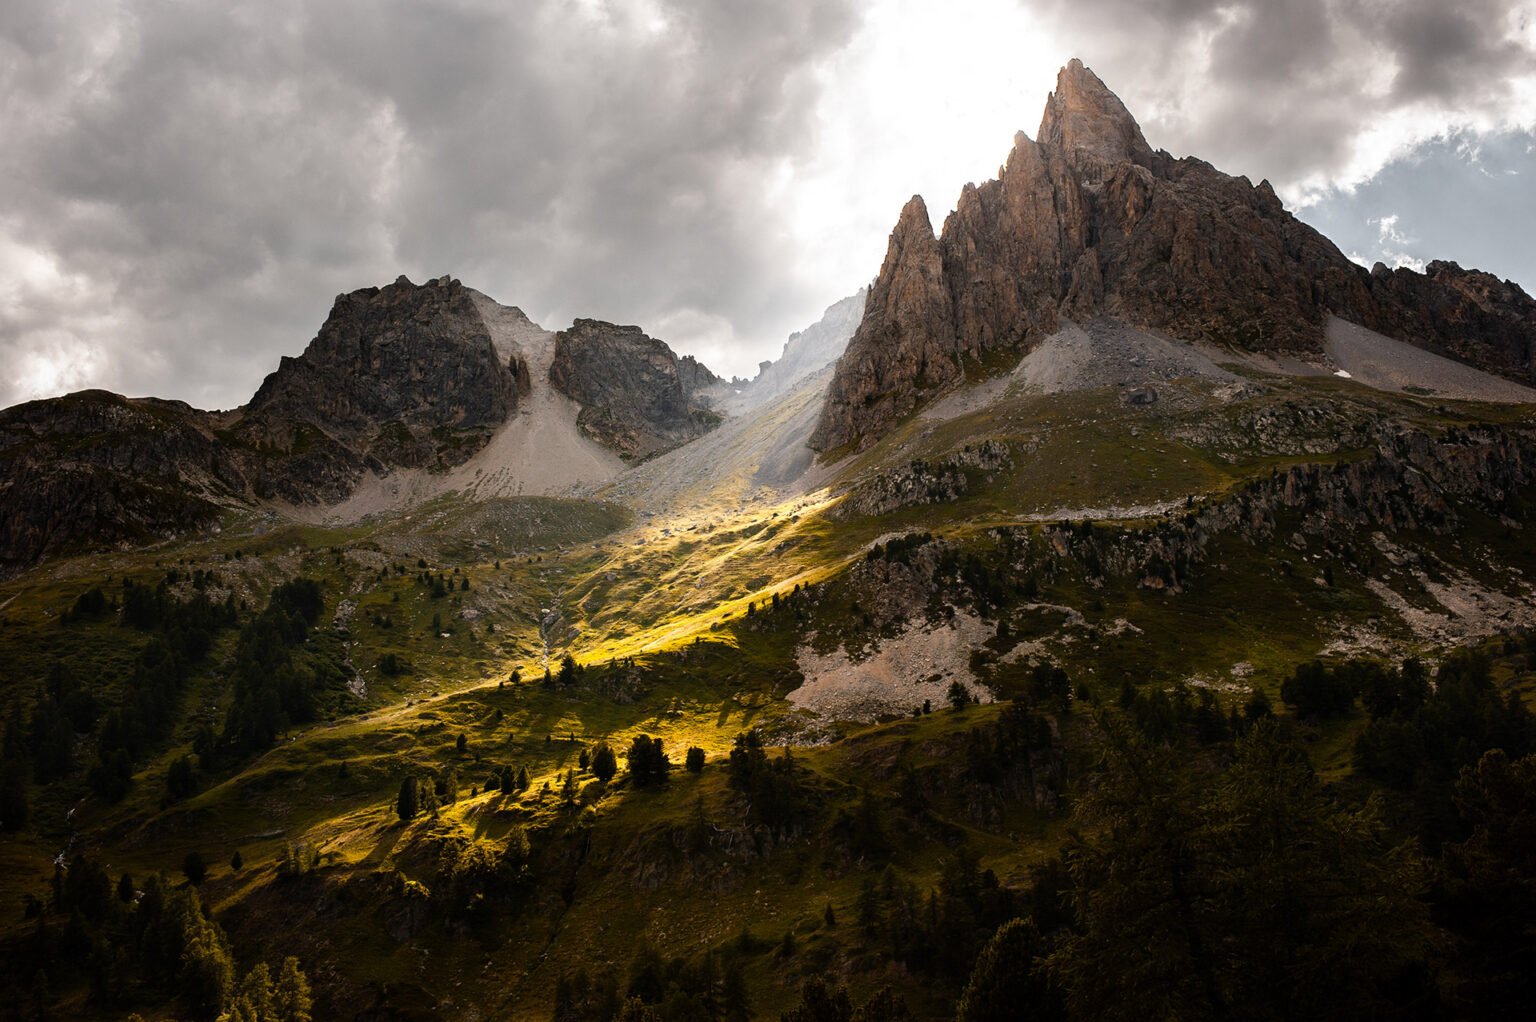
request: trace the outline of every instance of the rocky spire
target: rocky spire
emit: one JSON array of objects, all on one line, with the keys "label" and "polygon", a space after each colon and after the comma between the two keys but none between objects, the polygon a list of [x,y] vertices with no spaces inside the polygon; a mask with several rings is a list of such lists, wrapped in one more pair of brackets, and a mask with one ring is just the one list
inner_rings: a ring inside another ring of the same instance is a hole
[{"label": "rocky spire", "polygon": [[825,451],[853,442],[873,428],[883,431],[912,411],[931,390],[954,379],[961,371],[955,352],[954,312],[939,247],[924,200],[915,194],[904,207],[890,239],[882,270],[867,298],[863,320],[840,364],[828,395],[827,406],[810,446]]},{"label": "rocky spire", "polygon": [[1108,89],[1100,79],[1077,58],[1059,70],[1055,91],[1048,98],[1036,138],[1040,144],[1070,153],[1074,151],[1086,152],[1104,163],[1131,162],[1145,164],[1152,158],[1152,152],[1135,120],[1118,97]]},{"label": "rocky spire", "polygon": [[1092,71],[1075,59],[1061,69],[1034,142],[1019,134],[1000,179],[966,187],[935,243],[925,207],[916,198],[904,209],[861,324],[837,368],[812,445],[820,451],[872,444],[940,389],[961,376],[966,359],[988,360],[992,350],[1019,354],[1055,328],[1059,317],[1111,316],[1174,336],[1258,350],[1319,351],[1330,314],[1525,380],[1536,378],[1536,302],[1468,273],[1365,272],[1322,236],[1284,210],[1270,185],[1224,174],[1197,158],[1179,159],[1151,150],[1128,110]]}]

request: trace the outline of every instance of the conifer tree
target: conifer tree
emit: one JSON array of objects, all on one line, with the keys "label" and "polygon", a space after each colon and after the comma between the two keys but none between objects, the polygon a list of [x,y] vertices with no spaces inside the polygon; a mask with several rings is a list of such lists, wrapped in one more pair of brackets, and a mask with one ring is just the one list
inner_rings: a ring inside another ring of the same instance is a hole
[{"label": "conifer tree", "polygon": [[592,773],[601,781],[605,783],[611,780],[617,771],[617,759],[611,747],[605,742],[600,742],[594,750],[591,762]]},{"label": "conifer tree", "polygon": [[418,782],[414,775],[409,775],[402,781],[397,798],[397,813],[401,821],[408,822],[414,818],[420,810],[420,800]]}]

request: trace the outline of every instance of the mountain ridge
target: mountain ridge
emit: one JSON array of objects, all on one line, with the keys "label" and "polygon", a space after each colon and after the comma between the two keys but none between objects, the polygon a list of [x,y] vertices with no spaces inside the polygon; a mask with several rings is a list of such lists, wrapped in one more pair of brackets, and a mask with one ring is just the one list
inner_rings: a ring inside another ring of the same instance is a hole
[{"label": "mountain ridge", "polygon": [[[5,541],[0,573],[12,574],[39,560],[83,546],[146,541],[212,525],[226,509],[276,507],[304,519],[319,509],[352,504],[363,510],[432,495],[438,488],[409,485],[420,475],[448,478],[528,415],[557,418],[555,432],[533,430],[532,439],[553,437],[565,458],[576,438],[563,436],[564,415],[538,396],[547,391],[575,400],[581,411],[571,417],[595,449],[576,458],[577,473],[561,485],[613,475],[595,448],[633,458],[653,457],[718,425],[707,390],[719,381],[705,366],[633,328],[584,319],[556,335],[540,329],[516,308],[498,305],[448,275],[416,285],[402,275],[389,285],[342,293],[304,353],[283,357],[245,405],[229,411],[205,411],[180,402],[87,391],[0,409],[0,537]],[[573,357],[573,350],[595,341],[602,350],[596,357]],[[509,316],[515,323],[493,330],[486,317]],[[522,492],[521,480],[505,480],[501,487]],[[545,485],[530,477],[528,492],[542,492]]]},{"label": "mountain ridge", "polygon": [[1133,325],[1249,350],[1320,353],[1329,314],[1526,382],[1532,380],[1536,305],[1518,286],[1444,262],[1425,275],[1403,268],[1366,270],[1347,259],[1328,239],[1284,210],[1271,185],[1221,173],[1202,160],[1151,150],[1123,103],[1079,60],[1062,67],[1033,142],[1020,131],[997,180],[967,185],[936,239],[920,196],[904,206],[859,329],[840,362],[812,444],[819,452],[867,447],[907,415],[965,376],[965,363],[1023,351],[1056,328],[1059,319],[1111,314]]}]

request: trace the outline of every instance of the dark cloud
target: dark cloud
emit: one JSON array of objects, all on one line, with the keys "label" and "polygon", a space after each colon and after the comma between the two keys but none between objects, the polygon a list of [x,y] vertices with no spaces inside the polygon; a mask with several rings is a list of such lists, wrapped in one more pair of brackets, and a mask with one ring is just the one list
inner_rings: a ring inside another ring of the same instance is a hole
[{"label": "dark cloud", "polygon": [[1518,79],[1536,74],[1532,40],[1517,38],[1520,17],[1531,5],[1507,0],[1470,0],[1452,5],[1436,0],[1058,0],[1045,7],[1047,23],[1138,112],[1151,141],[1179,154],[1195,153],[1233,171],[1271,179],[1278,185],[1312,189],[1348,176],[1361,164],[1360,136],[1386,118],[1438,122],[1448,128],[1524,117],[1529,128],[1530,109],[1511,105]]},{"label": "dark cloud", "polygon": [[813,71],[820,56],[841,47],[858,23],[849,3],[802,0],[772,4],[699,0],[420,4],[420,2],[253,3],[21,3],[0,26],[5,154],[0,156],[0,270],[13,280],[0,294],[0,346],[16,369],[0,383],[0,405],[36,390],[92,383],[228,406],[244,399],[280,354],[301,348],[338,292],[407,273],[417,278],[449,272],[558,326],[578,314],[650,323],[690,306],[728,323],[771,322],[776,343],[806,310],[831,300],[770,271],[787,259],[766,204],[767,179],[815,135],[808,122],[819,94]]}]

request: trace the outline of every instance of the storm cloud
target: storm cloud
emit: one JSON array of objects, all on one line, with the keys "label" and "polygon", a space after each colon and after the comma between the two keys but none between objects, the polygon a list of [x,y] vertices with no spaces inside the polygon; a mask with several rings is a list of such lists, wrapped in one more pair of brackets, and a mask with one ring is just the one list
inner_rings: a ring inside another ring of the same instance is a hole
[{"label": "storm cloud", "polygon": [[1196,154],[1231,172],[1269,178],[1295,200],[1308,201],[1333,188],[1358,184],[1417,146],[1452,132],[1529,132],[1536,128],[1536,5],[1505,0],[1466,0],[1453,5],[1425,0],[1053,0],[1045,21],[1080,47],[1082,56],[1137,110],[1152,141],[1180,155]]},{"label": "storm cloud", "polygon": [[[1529,3],[1344,0],[1065,2],[870,0],[524,0],[520,2],[108,2],[19,0],[0,21],[0,352],[0,405],[92,385],[228,408],[245,400],[281,355],[302,350],[338,293],[408,275],[417,280],[449,272],[555,329],[582,315],[635,323],[727,372],[743,372],[874,274],[902,198],[922,190],[937,213],[1005,152],[1015,127],[1032,131],[1057,65],[1080,55],[1126,100],[1154,144],[1272,182],[1289,201],[1327,211],[1342,226],[1397,215],[1395,234],[1431,242],[1401,171],[1475,153],[1484,139],[1511,161],[1530,154],[1518,141],[1536,125],[1536,31]],[[1399,210],[1350,206],[1388,168]],[[1441,202],[1424,224],[1457,224]],[[1518,187],[1522,168],[1511,163],[1497,185]],[[1536,273],[1512,254],[1501,273]]]}]

